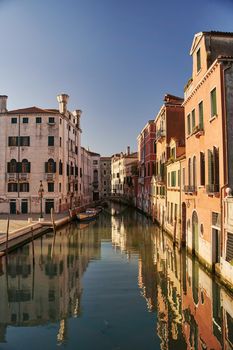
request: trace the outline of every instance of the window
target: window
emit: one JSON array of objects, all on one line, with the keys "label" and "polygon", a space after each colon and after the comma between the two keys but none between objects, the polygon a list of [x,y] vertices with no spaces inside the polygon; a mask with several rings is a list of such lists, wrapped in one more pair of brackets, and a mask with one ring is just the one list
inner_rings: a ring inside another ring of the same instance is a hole
[{"label": "window", "polygon": [[11,136],[13,137],[8,137],[8,146],[18,146],[18,137],[16,136]]},{"label": "window", "polygon": [[59,192],[61,192],[61,183],[59,183]]},{"label": "window", "polygon": [[175,187],[176,185],[176,171],[172,171],[171,174],[171,187]]},{"label": "window", "polygon": [[193,186],[196,187],[196,158],[194,155],[193,160]]},{"label": "window", "polygon": [[201,55],[200,48],[199,48],[196,55],[197,63],[197,72],[199,72],[201,68]]},{"label": "window", "polygon": [[22,192],[29,192],[29,183],[20,183],[19,186],[19,191]]},{"label": "window", "polygon": [[106,175],[106,170],[105,171],[104,169],[103,174]]},{"label": "window", "polygon": [[23,119],[23,124],[27,124],[28,123],[28,119],[29,118],[25,117]]},{"label": "window", "polygon": [[93,160],[93,165],[98,165],[98,160]]},{"label": "window", "polygon": [[48,182],[48,192],[54,192],[54,183],[52,182]]},{"label": "window", "polygon": [[190,135],[191,131],[191,125],[190,114],[188,114],[187,119],[187,127],[188,135]]},{"label": "window", "polygon": [[168,174],[168,186],[170,186],[170,171]]},{"label": "window", "polygon": [[192,116],[192,132],[194,130],[196,125],[195,120],[195,109],[193,109],[191,114]]},{"label": "window", "polygon": [[204,152],[200,152],[200,184],[201,186],[205,186],[205,156]]},{"label": "window", "polygon": [[22,173],[30,173],[30,161],[29,163],[27,159],[23,159],[22,162]]},{"label": "window", "polygon": [[45,173],[56,173],[56,161],[55,163],[53,159],[49,159],[48,162],[45,162]]},{"label": "window", "polygon": [[48,146],[54,146],[54,136],[48,136]]},{"label": "window", "polygon": [[75,165],[75,176],[78,176],[78,166]]},{"label": "window", "polygon": [[62,138],[60,136],[59,141],[60,148],[62,145]]},{"label": "window", "polygon": [[62,119],[60,117],[60,126],[62,123]]},{"label": "window", "polygon": [[175,147],[172,147],[171,150],[171,156],[174,160],[176,158],[175,155]]},{"label": "window", "polygon": [[17,171],[17,161],[14,159],[11,160],[11,161],[7,163],[7,172],[10,173],[16,173]]},{"label": "window", "polygon": [[40,117],[36,117],[36,124],[41,124],[42,122],[42,118]]},{"label": "window", "polygon": [[180,170],[178,170],[178,186],[180,186]]},{"label": "window", "polygon": [[174,219],[177,220],[177,216],[178,206],[179,205],[175,204],[174,209]]},{"label": "window", "polygon": [[30,137],[28,136],[21,136],[20,139],[20,146],[30,146]]},{"label": "window", "polygon": [[17,192],[18,190],[18,184],[16,183],[8,183],[8,192]]},{"label": "window", "polygon": [[207,192],[211,193],[215,192],[219,192],[219,152],[218,148],[214,147],[213,146],[213,150],[208,150],[208,179]]},{"label": "window", "polygon": [[191,160],[189,157],[188,164],[188,185],[191,186]]},{"label": "window", "polygon": [[11,118],[11,124],[17,124],[17,118]]},{"label": "window", "polygon": [[198,106],[199,114],[199,129],[202,130],[203,130],[204,126],[203,113],[203,101],[201,101]]},{"label": "window", "polygon": [[216,88],[214,88],[211,92],[210,94],[211,98],[211,118],[215,117],[217,114],[217,107],[216,92]]},{"label": "window", "polygon": [[63,173],[63,165],[60,159],[59,164],[59,175],[62,175]]},{"label": "window", "polygon": [[50,124],[55,124],[55,118],[53,117],[49,117],[48,122]]}]

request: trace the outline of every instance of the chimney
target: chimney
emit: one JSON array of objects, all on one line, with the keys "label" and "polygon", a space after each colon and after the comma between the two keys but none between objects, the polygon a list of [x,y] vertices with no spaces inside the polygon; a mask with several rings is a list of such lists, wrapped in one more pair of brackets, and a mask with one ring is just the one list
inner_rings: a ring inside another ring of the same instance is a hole
[{"label": "chimney", "polygon": [[127,153],[126,151],[127,155],[130,155],[130,146],[127,146]]},{"label": "chimney", "polygon": [[67,111],[67,105],[69,97],[69,95],[65,94],[59,94],[61,95],[57,95],[57,100],[59,104],[59,111],[61,114],[65,114]]},{"label": "chimney", "polygon": [[76,110],[72,113],[76,118],[76,126],[79,130],[80,128],[80,119],[82,114],[82,110]]},{"label": "chimney", "polygon": [[8,96],[4,95],[0,95],[0,113],[4,113],[7,112],[7,102]]}]

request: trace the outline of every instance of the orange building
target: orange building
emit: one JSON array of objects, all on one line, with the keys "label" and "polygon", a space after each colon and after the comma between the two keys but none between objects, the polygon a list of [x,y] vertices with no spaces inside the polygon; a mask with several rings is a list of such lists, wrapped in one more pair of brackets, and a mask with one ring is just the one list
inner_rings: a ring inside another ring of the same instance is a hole
[{"label": "orange building", "polygon": [[190,53],[193,59],[193,69],[192,76],[185,88],[185,99],[183,104],[185,111],[186,157],[186,166],[183,172],[184,193],[182,207],[183,218],[186,222],[186,231],[187,247],[207,266],[211,268],[220,263],[220,257],[223,253],[224,246],[222,236],[223,220],[221,200],[224,195],[224,189],[228,186],[227,179],[228,170],[226,166],[226,102],[230,95],[225,96],[226,87],[232,81],[233,73],[226,72],[233,59],[229,57],[233,51],[233,33],[207,32],[195,34]]},{"label": "orange building", "polygon": [[153,213],[153,217],[160,225],[164,226],[166,218],[167,207],[166,192],[167,179],[166,178],[166,164],[170,157],[170,150],[169,145],[171,138],[175,138],[178,140],[184,140],[185,135],[184,130],[184,109],[182,105],[184,99],[168,94],[164,98],[164,103],[155,119],[156,129],[156,161],[155,174],[151,181],[152,203]]}]

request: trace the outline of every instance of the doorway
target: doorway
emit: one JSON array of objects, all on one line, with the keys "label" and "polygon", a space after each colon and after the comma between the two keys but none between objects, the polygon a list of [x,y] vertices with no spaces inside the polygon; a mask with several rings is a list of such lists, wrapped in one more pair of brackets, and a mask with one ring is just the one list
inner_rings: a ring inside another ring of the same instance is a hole
[{"label": "doorway", "polygon": [[16,200],[10,200],[10,214],[16,214]]},{"label": "doorway", "polygon": [[26,199],[22,199],[21,204],[21,213],[23,214],[27,214],[28,212],[28,200]]}]

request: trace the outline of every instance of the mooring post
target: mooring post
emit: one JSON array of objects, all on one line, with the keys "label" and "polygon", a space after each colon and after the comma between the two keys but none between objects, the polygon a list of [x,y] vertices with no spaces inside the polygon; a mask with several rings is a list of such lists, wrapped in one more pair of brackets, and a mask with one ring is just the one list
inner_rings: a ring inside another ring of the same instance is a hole
[{"label": "mooring post", "polygon": [[10,220],[8,215],[7,223],[6,238],[6,254],[8,254],[8,247],[9,233],[9,224]]}]

